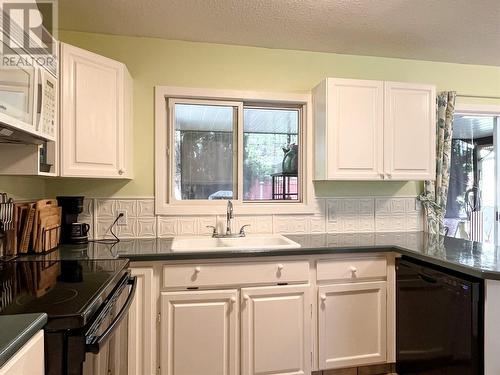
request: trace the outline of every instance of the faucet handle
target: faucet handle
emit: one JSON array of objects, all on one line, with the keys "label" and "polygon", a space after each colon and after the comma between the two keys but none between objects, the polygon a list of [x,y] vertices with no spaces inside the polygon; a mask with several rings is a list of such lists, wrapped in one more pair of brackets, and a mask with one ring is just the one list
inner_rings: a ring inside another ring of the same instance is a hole
[{"label": "faucet handle", "polygon": [[216,227],[211,225],[207,225],[206,228],[212,229],[212,235],[213,237],[217,235],[217,229]]},{"label": "faucet handle", "polygon": [[246,235],[245,230],[246,227],[250,227],[252,225],[248,224],[246,225],[244,225],[240,228],[239,235],[243,237]]}]

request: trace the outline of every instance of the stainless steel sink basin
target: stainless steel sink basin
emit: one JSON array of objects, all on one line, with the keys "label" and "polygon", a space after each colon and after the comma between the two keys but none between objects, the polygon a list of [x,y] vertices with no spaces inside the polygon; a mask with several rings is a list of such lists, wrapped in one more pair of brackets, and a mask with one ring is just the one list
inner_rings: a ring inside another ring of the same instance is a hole
[{"label": "stainless steel sink basin", "polygon": [[227,251],[269,249],[301,248],[299,244],[279,234],[270,234],[256,235],[248,235],[244,237],[230,238],[214,238],[205,236],[175,237],[172,244],[172,251],[177,252],[194,252],[217,251]]}]

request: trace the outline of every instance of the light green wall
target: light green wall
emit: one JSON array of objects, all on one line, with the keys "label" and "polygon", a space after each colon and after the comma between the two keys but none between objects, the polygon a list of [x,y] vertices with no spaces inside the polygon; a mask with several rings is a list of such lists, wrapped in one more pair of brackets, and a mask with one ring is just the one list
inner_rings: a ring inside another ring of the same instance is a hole
[{"label": "light green wall", "polygon": [[34,199],[43,198],[47,195],[46,186],[46,179],[39,177],[8,176],[0,176],[0,192],[6,192],[11,197],[15,199]]},{"label": "light green wall", "polygon": [[[385,58],[285,50],[176,41],[148,38],[128,37],[61,31],[59,35],[61,40],[121,61],[126,64],[134,80],[134,96],[135,180],[128,182],[117,182],[75,179],[67,180],[58,179],[47,181],[47,192],[52,195],[77,193],[89,196],[154,196],[153,132],[154,128],[153,100],[154,86],[159,85],[278,91],[300,91],[309,90],[326,76],[432,83],[436,84],[439,90],[455,90],[461,93],[481,95],[500,95],[500,67],[480,66]],[[318,196],[367,195],[414,195],[421,191],[421,183],[375,182],[323,182],[316,184]]]}]

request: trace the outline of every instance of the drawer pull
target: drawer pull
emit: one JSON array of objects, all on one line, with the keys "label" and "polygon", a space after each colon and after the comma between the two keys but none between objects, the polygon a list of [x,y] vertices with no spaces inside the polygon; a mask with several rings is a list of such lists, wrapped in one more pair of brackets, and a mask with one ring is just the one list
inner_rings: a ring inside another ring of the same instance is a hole
[{"label": "drawer pull", "polygon": [[326,301],[327,297],[325,294],[321,294],[320,297],[321,301],[324,302]]},{"label": "drawer pull", "polygon": [[277,265],[278,270],[281,271],[284,269],[284,265],[280,263],[280,264]]},{"label": "drawer pull", "polygon": [[196,272],[194,273],[199,273],[201,271],[201,267],[200,266],[196,266],[194,270]]},{"label": "drawer pull", "polygon": [[351,266],[350,269],[351,273],[355,274],[357,272],[357,268],[353,266]]}]

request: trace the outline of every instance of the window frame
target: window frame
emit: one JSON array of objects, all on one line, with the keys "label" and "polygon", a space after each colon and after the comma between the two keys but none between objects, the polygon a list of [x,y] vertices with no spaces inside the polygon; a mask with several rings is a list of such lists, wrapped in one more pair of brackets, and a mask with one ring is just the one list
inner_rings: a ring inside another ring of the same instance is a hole
[{"label": "window frame", "polygon": [[[236,193],[237,199],[233,199],[236,214],[260,215],[269,214],[309,214],[315,212],[313,204],[312,163],[312,106],[310,93],[285,93],[223,90],[215,89],[203,89],[163,86],[155,86],[155,214],[160,215],[211,215],[224,213],[227,204],[227,200],[176,200],[174,196],[174,184],[175,162],[173,157],[174,143],[173,129],[174,112],[170,106],[178,103],[183,104],[229,105],[237,107],[236,129],[237,135],[236,155],[237,169]],[[243,201],[243,114],[244,106],[253,107],[269,107],[279,109],[298,109],[300,114],[299,133],[299,186],[300,201],[295,201],[284,200],[276,202],[268,200]]]}]

